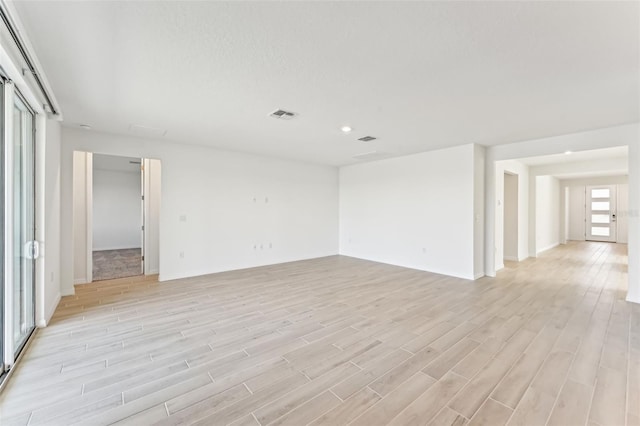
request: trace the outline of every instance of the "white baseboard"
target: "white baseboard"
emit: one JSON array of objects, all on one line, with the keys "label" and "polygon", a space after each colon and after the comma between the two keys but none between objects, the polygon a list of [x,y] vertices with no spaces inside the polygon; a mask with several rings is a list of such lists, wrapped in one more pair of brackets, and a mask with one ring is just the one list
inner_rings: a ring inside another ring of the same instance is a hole
[{"label": "white baseboard", "polygon": [[474,280],[480,279],[481,278],[485,276],[485,273],[484,272],[480,272],[474,275]]},{"label": "white baseboard", "polygon": [[88,283],[87,279],[85,278],[74,279],[74,285],[84,284]]},{"label": "white baseboard", "polygon": [[537,255],[549,250],[550,250],[559,246],[561,244],[557,243],[555,243],[551,245],[543,248],[539,250],[537,250]]},{"label": "white baseboard", "polygon": [[44,321],[38,324],[39,327],[46,327],[49,323],[56,309],[60,302],[61,298],[61,294],[59,291],[56,295],[56,296],[50,305],[46,308]]},{"label": "white baseboard", "polygon": [[145,272],[145,275],[155,275],[159,274],[159,269],[155,269]]},{"label": "white baseboard", "polygon": [[68,289],[61,289],[61,297],[70,296],[74,296],[75,294],[75,289],[72,290]]},{"label": "white baseboard", "polygon": [[511,256],[503,256],[504,260],[510,261],[514,261],[516,262],[521,261],[517,258],[519,257]]}]

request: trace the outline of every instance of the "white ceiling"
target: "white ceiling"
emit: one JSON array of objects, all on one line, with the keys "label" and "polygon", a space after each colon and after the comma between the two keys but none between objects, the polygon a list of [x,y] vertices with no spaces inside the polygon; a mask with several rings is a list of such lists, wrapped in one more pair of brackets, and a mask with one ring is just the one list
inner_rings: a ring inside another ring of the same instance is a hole
[{"label": "white ceiling", "polygon": [[623,176],[628,175],[628,146],[626,146],[594,150],[572,152],[568,154],[563,153],[551,155],[523,158],[516,160],[530,167],[538,167],[553,166],[554,171],[551,175],[560,179],[576,179],[593,178],[609,176]]},{"label": "white ceiling", "polygon": [[[353,163],[355,155],[374,152],[399,155],[469,143],[491,145],[563,134],[639,121],[639,2],[97,2],[49,2],[27,1],[14,4],[63,110],[67,125],[89,124],[96,130],[124,134],[131,133],[131,124],[155,128],[160,138],[333,165]],[[267,115],[279,107],[301,114],[292,121],[276,120]],[[366,144],[355,139],[369,134],[380,139]],[[346,123],[355,129],[350,135],[342,134],[338,128]]]},{"label": "white ceiling", "polygon": [[620,146],[622,147],[617,147],[593,150],[572,152],[568,154],[563,153],[551,155],[524,158],[517,160],[520,162],[529,166],[537,166],[568,163],[615,159],[624,158],[628,158],[628,146]]}]

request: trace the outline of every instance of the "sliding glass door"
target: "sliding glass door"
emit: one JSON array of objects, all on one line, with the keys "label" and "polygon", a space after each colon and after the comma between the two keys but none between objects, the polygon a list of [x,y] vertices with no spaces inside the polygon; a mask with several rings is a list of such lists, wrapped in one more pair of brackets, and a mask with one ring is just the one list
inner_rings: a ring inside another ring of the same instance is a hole
[{"label": "sliding glass door", "polygon": [[5,116],[4,108],[5,92],[5,81],[2,75],[0,75],[0,185],[0,277],[0,371],[0,378],[6,370],[5,365],[5,333],[6,335],[4,302],[5,296],[5,279],[4,262],[5,256],[4,252],[5,246],[4,230],[5,216],[4,212],[5,188],[5,166],[4,161],[5,145],[4,141],[5,137],[5,128],[4,124]]},{"label": "sliding glass door", "polygon": [[13,209],[13,242],[12,246],[13,256],[12,274],[13,312],[13,342],[14,356],[18,353],[22,348],[35,326],[35,258],[37,254],[37,244],[35,240],[35,178],[34,113],[16,92],[13,100],[12,155],[13,195],[12,199]]},{"label": "sliding glass door", "polygon": [[38,245],[35,239],[35,114],[13,84],[0,73],[0,181],[0,256],[0,355],[0,376],[11,368],[35,328],[35,260],[38,255]]}]

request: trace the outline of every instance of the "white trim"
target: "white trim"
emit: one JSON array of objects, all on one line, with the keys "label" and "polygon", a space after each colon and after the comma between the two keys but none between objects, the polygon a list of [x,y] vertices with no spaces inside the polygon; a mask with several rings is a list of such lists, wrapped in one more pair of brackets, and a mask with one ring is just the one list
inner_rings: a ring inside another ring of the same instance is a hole
[{"label": "white trim", "polygon": [[631,302],[633,303],[640,304],[640,298],[635,298],[629,293],[628,292],[626,299],[627,302]]},{"label": "white trim", "polygon": [[70,296],[76,295],[75,294],[75,289],[74,287],[72,292],[67,291],[69,290],[67,289],[61,289],[60,293],[61,297]]},{"label": "white trim", "polygon": [[141,190],[143,198],[142,219],[144,228],[142,232],[142,241],[141,243],[142,255],[145,259],[142,264],[143,266],[143,274],[147,275],[151,274],[149,258],[147,254],[148,244],[150,240],[151,228],[148,219],[150,217],[151,187],[151,173],[150,160],[146,158],[142,158],[141,161],[142,166],[141,171],[141,177],[142,181]]},{"label": "white trim", "polygon": [[85,193],[86,233],[86,279],[85,283],[89,283],[93,281],[93,201],[93,154],[88,151],[85,155]]},{"label": "white trim", "polygon": [[46,308],[45,315],[44,319],[39,319],[37,326],[43,328],[41,327],[46,327],[49,323],[57,307],[61,300],[61,295],[59,291],[56,296],[48,308]]},{"label": "white trim", "polygon": [[88,282],[86,278],[78,278],[74,280],[74,285],[85,284],[89,283]]},{"label": "white trim", "polygon": [[536,256],[546,251],[550,250],[559,246],[561,244],[558,242],[543,248],[537,251]]},{"label": "white trim", "polygon": [[480,273],[476,273],[474,277],[474,280],[477,280],[485,276],[484,272],[478,272]]},{"label": "white trim", "polygon": [[503,259],[509,261],[519,262],[521,260],[518,257],[514,256],[504,256]]},{"label": "white trim", "polygon": [[[13,216],[13,148],[12,140],[13,122],[13,99],[14,85],[7,81],[4,87],[4,98],[3,102],[7,106],[4,110],[4,138],[5,142],[4,151],[4,284],[4,321],[4,336],[13,336],[13,330],[11,329],[13,322],[13,257],[14,253],[13,246],[14,235]],[[12,366],[14,361],[14,349],[13,338],[8,338],[3,341],[4,352],[2,355],[5,368]]]},{"label": "white trim", "polygon": [[146,271],[144,275],[158,275],[159,273],[159,269],[155,269],[147,271]]}]

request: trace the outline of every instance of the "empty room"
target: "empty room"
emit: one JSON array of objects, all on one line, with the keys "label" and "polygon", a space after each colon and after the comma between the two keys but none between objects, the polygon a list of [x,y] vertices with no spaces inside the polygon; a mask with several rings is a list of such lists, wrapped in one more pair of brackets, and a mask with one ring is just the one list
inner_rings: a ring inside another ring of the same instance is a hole
[{"label": "empty room", "polygon": [[0,390],[1,426],[134,425],[347,425],[640,426],[640,3],[635,1],[64,1],[0,0]]}]

